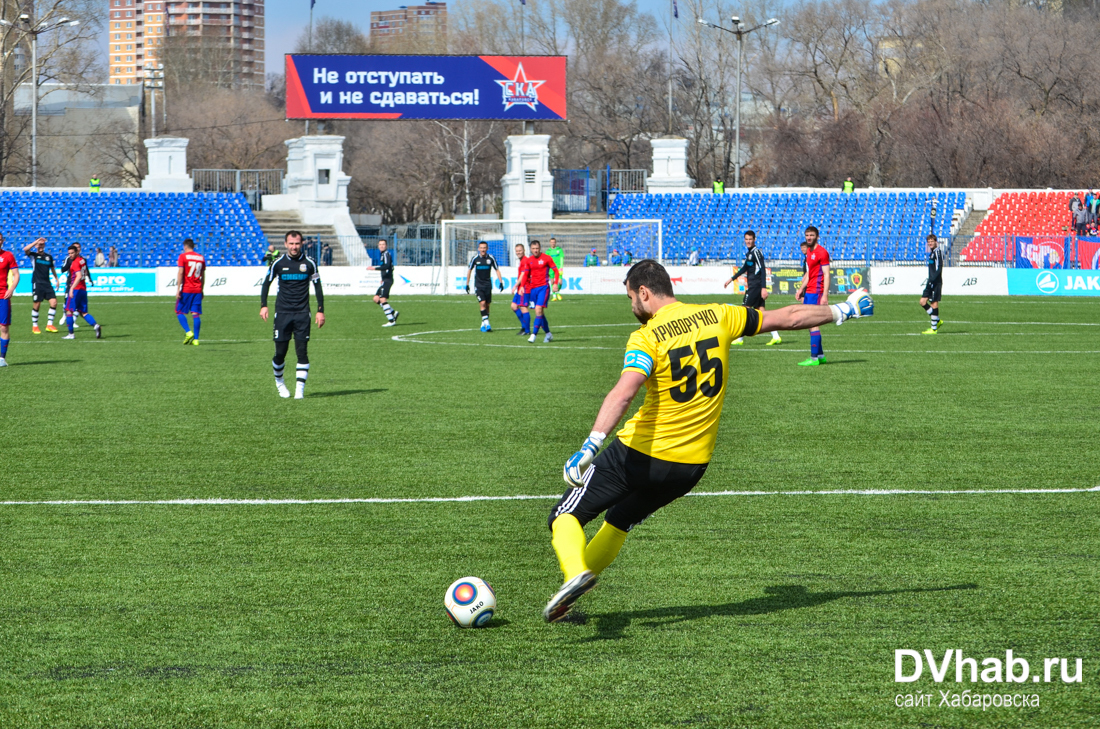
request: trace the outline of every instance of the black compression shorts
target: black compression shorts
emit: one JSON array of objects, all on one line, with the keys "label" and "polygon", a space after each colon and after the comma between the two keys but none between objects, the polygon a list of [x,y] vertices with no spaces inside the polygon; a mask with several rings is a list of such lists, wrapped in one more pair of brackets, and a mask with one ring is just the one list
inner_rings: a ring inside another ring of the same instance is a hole
[{"label": "black compression shorts", "polygon": [[765,307],[765,300],[762,295],[762,288],[750,288],[745,291],[743,302],[743,306],[754,309],[762,308]]},{"label": "black compression shorts", "polygon": [[558,515],[573,514],[583,526],[606,509],[605,521],[624,531],[629,531],[657,510],[691,491],[703,476],[709,464],[684,464],[661,460],[627,447],[617,437],[613,437],[612,443],[599,454],[585,475],[583,486],[569,489],[551,511],[548,522],[551,526]]},{"label": "black compression shorts", "polygon": [[393,284],[393,278],[383,278],[380,285],[375,294],[375,296],[388,299],[389,297],[390,289]]},{"label": "black compression shorts", "polygon": [[281,342],[289,341],[293,337],[299,341],[309,341],[311,326],[311,315],[309,311],[304,312],[276,312],[274,318],[274,341]]}]

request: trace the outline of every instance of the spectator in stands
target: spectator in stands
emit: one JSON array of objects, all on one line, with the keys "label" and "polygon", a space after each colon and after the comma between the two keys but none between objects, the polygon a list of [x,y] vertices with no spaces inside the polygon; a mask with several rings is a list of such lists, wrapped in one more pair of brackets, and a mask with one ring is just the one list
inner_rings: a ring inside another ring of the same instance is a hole
[{"label": "spectator in stands", "polygon": [[1100,194],[1095,193],[1091,188],[1089,192],[1092,197],[1091,205],[1089,207],[1090,217],[1090,221],[1094,222],[1097,219],[1098,211],[1100,211]]},{"label": "spectator in stands", "polygon": [[111,267],[118,267],[119,256],[116,245],[109,248],[108,259],[108,265]]},{"label": "spectator in stands", "polygon": [[853,193],[855,190],[855,186],[851,176],[848,176],[844,182],[842,186],[842,192],[847,193]]},{"label": "spectator in stands", "polygon": [[1070,204],[1070,208],[1072,212],[1075,231],[1077,235],[1084,235],[1086,230],[1089,218],[1089,213],[1087,208],[1077,196],[1072,196]]},{"label": "spectator in stands", "polygon": [[627,266],[632,266],[633,260],[632,253],[628,249],[624,249],[624,252],[622,258],[622,265]]},{"label": "spectator in stands", "polygon": [[280,257],[275,245],[271,244],[268,249],[263,258],[263,264],[268,267],[270,267],[274,261]]},{"label": "spectator in stands", "polygon": [[102,248],[96,248],[96,254],[94,260],[94,265],[97,267],[102,267],[106,266],[107,262],[106,258],[103,252]]},{"label": "spectator in stands", "polygon": [[332,265],[333,255],[332,249],[328,243],[323,243],[321,258],[322,265],[328,266]]},{"label": "spectator in stands", "polygon": [[713,183],[712,187],[713,193],[718,194],[724,193],[724,183],[721,177],[717,177]]},{"label": "spectator in stands", "polygon": [[584,267],[595,267],[599,266],[599,258],[597,254],[596,249],[591,249],[591,252],[586,257],[584,261]]},{"label": "spectator in stands", "polygon": [[696,266],[700,265],[700,260],[698,252],[696,247],[692,247],[691,251],[688,257],[687,265],[692,266]]},{"label": "spectator in stands", "polygon": [[608,263],[610,265],[622,265],[623,259],[621,255],[617,249],[613,249],[609,258]]}]

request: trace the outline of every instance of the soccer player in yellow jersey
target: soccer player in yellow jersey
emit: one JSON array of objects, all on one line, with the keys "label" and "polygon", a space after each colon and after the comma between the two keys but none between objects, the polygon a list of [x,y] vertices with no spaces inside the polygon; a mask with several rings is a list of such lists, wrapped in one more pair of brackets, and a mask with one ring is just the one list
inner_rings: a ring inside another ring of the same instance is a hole
[{"label": "soccer player in yellow jersey", "polygon": [[[544,611],[545,620],[555,623],[567,614],[577,599],[595,586],[598,575],[615,559],[629,531],[657,510],[691,491],[704,475],[714,450],[728,373],[730,343],[738,337],[779,330],[798,330],[873,314],[873,303],[866,291],[860,289],[839,305],[793,305],[769,312],[723,304],[694,305],[676,301],[667,270],[649,258],[633,265],[624,281],[634,314],[643,325],[629,337],[621,378],[602,403],[592,431],[580,450],[565,463],[564,477],[570,487],[549,514],[552,540],[565,580]],[[597,458],[605,437],[619,422],[643,384],[647,390],[644,403]],[[587,544],[583,526],[606,509],[604,524]]]}]

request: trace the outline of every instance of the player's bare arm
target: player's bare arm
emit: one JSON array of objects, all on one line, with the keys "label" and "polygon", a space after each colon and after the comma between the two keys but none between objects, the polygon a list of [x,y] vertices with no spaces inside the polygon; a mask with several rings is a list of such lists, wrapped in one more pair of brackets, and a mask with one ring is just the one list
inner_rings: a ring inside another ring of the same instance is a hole
[{"label": "player's bare arm", "polygon": [[177,300],[181,298],[184,278],[184,270],[183,266],[179,266],[177,270],[177,275],[176,279],[177,283]]},{"label": "player's bare arm", "polygon": [[25,254],[29,254],[31,250],[35,247],[40,243],[45,243],[47,240],[43,237],[39,237],[32,242],[25,246],[23,250]]},{"label": "player's bare arm", "polygon": [[[323,327],[325,320],[325,316],[323,312],[318,311],[315,316],[315,320],[316,324],[319,328]],[[263,318],[266,320],[266,317]]]},{"label": "player's bare arm", "polygon": [[646,376],[640,372],[632,371],[627,371],[622,373],[619,380],[605,398],[598,413],[592,431],[605,434],[610,433],[619,423],[629,408],[632,401],[646,381]]},{"label": "player's bare arm", "polygon": [[261,319],[266,322],[269,316],[269,311],[267,306],[262,306],[259,314]]},{"label": "player's bare arm", "polygon": [[8,286],[7,290],[3,298],[6,299],[11,299],[20,280],[19,268],[13,267],[10,272]]},{"label": "player's bare arm", "polygon": [[761,312],[761,322],[760,333],[775,331],[784,331],[810,329],[832,322],[839,325],[848,319],[873,315],[873,302],[866,290],[860,289],[849,296],[847,300],[837,305],[815,305],[795,304],[775,310]]},{"label": "player's bare arm", "polygon": [[823,283],[822,292],[819,299],[819,303],[822,305],[828,305],[828,294],[830,286],[830,266],[826,265],[822,266],[823,278]]}]

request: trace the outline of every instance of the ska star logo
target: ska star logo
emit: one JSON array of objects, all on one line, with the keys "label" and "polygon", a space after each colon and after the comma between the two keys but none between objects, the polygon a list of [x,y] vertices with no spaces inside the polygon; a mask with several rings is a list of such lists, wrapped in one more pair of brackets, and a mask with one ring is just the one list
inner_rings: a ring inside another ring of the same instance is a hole
[{"label": "ska star logo", "polygon": [[537,110],[538,98],[537,89],[544,84],[545,80],[527,80],[522,64],[519,64],[515,76],[512,80],[499,80],[495,81],[502,87],[503,96],[504,112],[516,105],[526,105],[532,110]]}]

